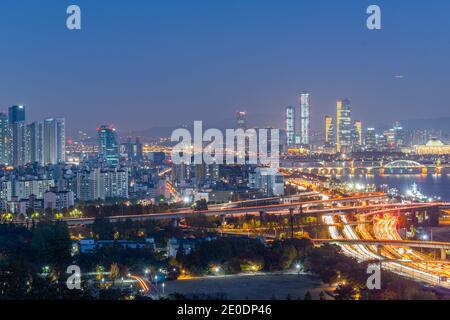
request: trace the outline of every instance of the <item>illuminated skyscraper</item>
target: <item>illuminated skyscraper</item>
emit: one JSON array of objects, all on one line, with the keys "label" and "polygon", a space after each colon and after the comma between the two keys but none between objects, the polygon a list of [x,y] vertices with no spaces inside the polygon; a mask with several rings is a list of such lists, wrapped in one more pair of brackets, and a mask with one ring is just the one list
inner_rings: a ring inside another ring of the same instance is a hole
[{"label": "illuminated skyscraper", "polygon": [[367,128],[365,138],[365,150],[368,151],[376,151],[377,149],[377,141],[376,132],[374,128]]},{"label": "illuminated skyscraper", "polygon": [[335,131],[334,127],[333,118],[330,116],[325,116],[325,145],[331,147],[329,146],[334,146],[336,142],[335,139]]},{"label": "illuminated skyscraper", "polygon": [[9,125],[8,115],[4,113],[0,113],[0,164],[9,164],[11,160],[10,158],[11,146],[11,133]]},{"label": "illuminated skyscraper", "polygon": [[99,159],[105,161],[108,165],[115,166],[119,165],[119,147],[116,134],[116,129],[110,126],[104,125],[99,128],[97,128],[98,136],[99,153],[98,155]]},{"label": "illuminated skyscraper", "polygon": [[403,128],[401,124],[397,121],[394,124],[393,131],[394,129],[395,134],[396,146],[399,148],[403,147],[405,144],[405,133]]},{"label": "illuminated skyscraper", "polygon": [[58,119],[50,118],[43,121],[43,160],[44,164],[55,164],[65,162],[65,119]]},{"label": "illuminated skyscraper", "polygon": [[246,130],[247,126],[246,119],[247,113],[244,111],[238,111],[236,115],[237,124],[237,128],[240,129]]},{"label": "illuminated skyscraper", "polygon": [[26,139],[25,116],[25,106],[13,106],[9,108],[9,123],[11,134],[11,158],[13,166],[23,166],[26,162]]},{"label": "illuminated skyscraper", "polygon": [[362,146],[363,142],[362,129],[362,121],[358,120],[355,120],[353,124],[353,145],[360,146]]},{"label": "illuminated skyscraper", "polygon": [[27,144],[27,163],[33,163],[37,162],[41,165],[44,165],[43,152],[43,127],[44,127],[42,122],[33,122],[27,126],[26,132]]},{"label": "illuminated skyscraper", "polygon": [[306,145],[310,143],[310,95],[308,92],[304,91],[303,92],[299,94],[300,116],[300,143]]},{"label": "illuminated skyscraper", "polygon": [[351,144],[351,134],[352,130],[351,117],[351,113],[350,100],[346,99],[339,99],[337,102],[336,130],[336,146],[338,152],[345,152],[349,151]]},{"label": "illuminated skyscraper", "polygon": [[292,106],[288,106],[286,109],[285,120],[286,127],[287,145],[289,147],[293,146],[295,142],[295,124],[294,126],[295,119],[294,121],[295,115],[295,110]]}]

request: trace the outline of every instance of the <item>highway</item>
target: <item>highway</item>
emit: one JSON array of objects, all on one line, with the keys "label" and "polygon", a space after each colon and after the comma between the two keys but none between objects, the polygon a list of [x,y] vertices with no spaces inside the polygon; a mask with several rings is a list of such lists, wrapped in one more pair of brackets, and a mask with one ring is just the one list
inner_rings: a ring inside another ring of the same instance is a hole
[{"label": "highway", "polygon": [[[286,211],[287,215],[290,209],[294,210],[293,214],[300,214],[300,208],[304,209],[303,214],[316,215],[326,214],[330,212],[343,212],[359,210],[368,210],[372,206],[350,206],[332,207],[343,203],[345,204],[350,203],[357,204],[361,202],[376,201],[386,201],[386,195],[382,193],[375,193],[366,195],[347,197],[334,198],[325,200],[317,200],[291,203],[285,204],[263,205],[250,207],[234,208],[216,208],[211,210],[201,211],[194,211],[190,209],[185,211],[179,211],[140,215],[124,215],[107,217],[112,223],[129,219],[133,221],[158,220],[169,219],[183,219],[193,214],[202,214],[208,216],[220,216],[250,214],[254,214]],[[96,218],[64,218],[60,221],[65,221],[69,225],[85,225],[92,224]],[[376,208],[394,207],[398,209],[403,205],[393,204],[376,204]],[[329,208],[322,209],[308,210],[309,207],[329,206]],[[433,207],[433,204],[428,205]]]},{"label": "highway", "polygon": [[[284,215],[290,214],[289,208],[293,210],[292,215],[298,215],[302,214],[311,216],[313,215],[320,216],[332,213],[343,215],[342,214],[352,213],[360,211],[367,211],[375,209],[381,209],[368,214],[377,214],[389,210],[404,211],[445,206],[449,206],[449,203],[409,204],[378,204],[353,206],[331,207],[320,209],[305,209],[309,206],[324,204],[332,205],[332,203],[367,201],[367,197],[361,198],[340,198],[328,200],[312,201],[299,203],[265,206],[238,208],[222,209],[203,211],[172,212],[140,215],[134,215],[112,216],[108,218],[112,223],[129,219],[133,221],[158,220],[171,219],[183,219],[195,214],[202,214],[208,216],[234,216],[252,214],[256,215],[262,213],[269,213]],[[92,224],[96,218],[66,218],[62,220],[67,222],[68,225],[83,225]],[[306,208],[300,213],[300,206]]]},{"label": "highway", "polygon": [[[342,235],[334,224],[334,215],[323,216],[323,221],[329,225],[329,230],[332,240],[314,240],[315,243],[338,243],[341,247],[344,254],[355,258],[361,261],[382,261],[382,267],[400,275],[434,285],[438,285],[450,288],[450,282],[446,281],[441,281],[441,276],[446,276],[446,272],[434,268],[448,267],[447,263],[433,266],[433,264],[425,263],[397,262],[385,262],[390,260],[394,260],[399,256],[394,254],[390,248],[392,244],[406,247],[404,252],[410,255],[412,251],[405,246],[409,245],[418,246],[424,246],[426,245],[444,247],[450,247],[450,243],[428,243],[417,241],[404,241],[395,236],[391,238],[387,237],[383,239],[374,239],[366,229],[366,224],[361,224],[356,227],[362,232],[363,239],[359,236],[352,226],[348,224],[347,218],[343,215],[335,218],[340,218],[343,224]],[[377,247],[383,245],[382,249]],[[386,235],[378,235],[382,237]],[[409,257],[405,255],[403,258]]]},{"label": "highway", "polygon": [[[367,246],[380,246],[378,245],[387,246],[406,246],[418,248],[443,249],[446,250],[450,250],[450,243],[446,242],[415,241],[413,240],[402,240],[380,239],[365,239],[355,238],[357,239],[349,238],[342,239],[314,239],[313,242],[319,244],[329,243],[340,244],[363,244]],[[352,226],[344,224],[344,230],[349,231],[345,229]]]}]

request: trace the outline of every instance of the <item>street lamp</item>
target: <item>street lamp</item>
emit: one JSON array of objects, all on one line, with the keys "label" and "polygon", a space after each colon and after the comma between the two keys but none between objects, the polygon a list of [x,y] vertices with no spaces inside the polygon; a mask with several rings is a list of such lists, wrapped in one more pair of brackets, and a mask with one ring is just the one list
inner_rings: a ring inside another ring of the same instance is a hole
[{"label": "street lamp", "polygon": [[298,262],[295,266],[295,268],[298,274],[298,276],[300,276],[300,272],[301,266]]},{"label": "street lamp", "polygon": [[165,284],[163,281],[162,286],[162,292],[164,296],[165,293]]}]

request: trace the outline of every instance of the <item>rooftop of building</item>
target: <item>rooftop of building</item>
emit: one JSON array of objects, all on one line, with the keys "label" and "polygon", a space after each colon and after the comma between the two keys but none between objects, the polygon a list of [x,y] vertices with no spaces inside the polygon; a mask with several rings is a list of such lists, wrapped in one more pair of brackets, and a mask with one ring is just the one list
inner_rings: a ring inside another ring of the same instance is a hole
[{"label": "rooftop of building", "polygon": [[441,147],[446,145],[440,140],[436,138],[432,138],[427,142],[426,146],[429,147]]}]

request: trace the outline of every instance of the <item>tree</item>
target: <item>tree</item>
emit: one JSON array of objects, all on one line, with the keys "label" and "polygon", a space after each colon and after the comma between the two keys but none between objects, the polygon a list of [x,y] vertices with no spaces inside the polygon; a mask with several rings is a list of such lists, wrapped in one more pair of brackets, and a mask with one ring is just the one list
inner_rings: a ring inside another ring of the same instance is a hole
[{"label": "tree", "polygon": [[43,222],[38,224],[33,232],[31,245],[35,258],[43,264],[47,264],[54,265],[57,272],[62,272],[71,256],[71,250],[72,246],[69,232],[67,224],[64,222]]},{"label": "tree", "polygon": [[109,220],[110,219],[102,218],[96,218],[92,226],[92,232],[94,236],[98,239],[103,239],[108,240],[112,239],[114,234],[114,230],[113,226]]},{"label": "tree", "polygon": [[184,264],[185,260],[185,251],[184,247],[182,243],[180,243],[180,244],[177,251],[176,256],[176,260],[178,264],[178,265],[182,266]]},{"label": "tree", "polygon": [[290,245],[286,245],[288,246],[283,246],[282,250],[282,254],[280,260],[280,265],[281,269],[286,269],[290,267],[295,259],[297,258],[297,251],[294,246]]},{"label": "tree", "polygon": [[197,211],[204,211],[208,210],[208,205],[206,200],[205,199],[201,199],[201,200],[196,201],[194,206],[194,210]]},{"label": "tree", "polygon": [[304,297],[304,300],[312,300],[312,297],[310,292],[308,291],[307,291]]},{"label": "tree", "polygon": [[322,300],[326,300],[325,294],[322,290],[319,295],[319,299]]},{"label": "tree", "polygon": [[187,217],[186,220],[187,225],[194,227],[201,228],[216,228],[220,223],[219,219],[216,217],[209,217],[203,214],[202,214],[196,213],[198,214],[193,214]]},{"label": "tree", "polygon": [[356,293],[352,286],[348,284],[346,285],[339,285],[335,290],[335,299],[338,300],[352,300]]}]

